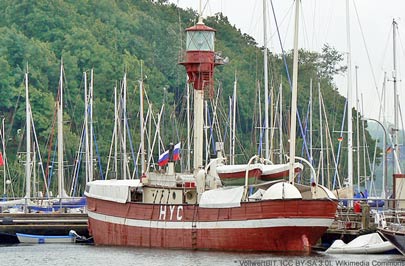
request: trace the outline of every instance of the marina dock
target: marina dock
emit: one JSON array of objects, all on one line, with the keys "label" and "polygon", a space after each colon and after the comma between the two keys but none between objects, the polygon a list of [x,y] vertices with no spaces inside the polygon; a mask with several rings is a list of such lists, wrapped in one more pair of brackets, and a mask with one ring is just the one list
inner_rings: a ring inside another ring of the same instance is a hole
[{"label": "marina dock", "polygon": [[83,213],[72,214],[70,213],[32,213],[22,214],[18,213],[14,214],[10,213],[0,213],[0,232],[14,235],[17,233],[31,234],[46,235],[64,235],[68,234],[70,230],[75,230],[80,236],[88,236],[87,223],[87,214]]}]

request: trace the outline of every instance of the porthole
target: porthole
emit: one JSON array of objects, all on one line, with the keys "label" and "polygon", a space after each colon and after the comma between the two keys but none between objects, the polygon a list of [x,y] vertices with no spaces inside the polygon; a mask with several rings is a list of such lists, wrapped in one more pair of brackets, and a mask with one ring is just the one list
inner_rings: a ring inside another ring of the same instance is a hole
[{"label": "porthole", "polygon": [[177,199],[176,198],[176,193],[174,192],[173,191],[172,196],[173,200]]}]

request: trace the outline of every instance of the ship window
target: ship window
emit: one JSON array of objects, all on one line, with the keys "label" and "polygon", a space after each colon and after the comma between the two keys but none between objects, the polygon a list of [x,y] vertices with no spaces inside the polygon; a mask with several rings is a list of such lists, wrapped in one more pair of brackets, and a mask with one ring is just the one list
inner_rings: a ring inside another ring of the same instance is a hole
[{"label": "ship window", "polygon": [[211,31],[189,31],[187,32],[186,43],[186,50],[191,51],[195,50],[202,51],[214,51],[214,39],[215,33]]},{"label": "ship window", "polygon": [[176,198],[176,193],[174,192],[173,191],[172,196],[173,200],[177,199]]}]

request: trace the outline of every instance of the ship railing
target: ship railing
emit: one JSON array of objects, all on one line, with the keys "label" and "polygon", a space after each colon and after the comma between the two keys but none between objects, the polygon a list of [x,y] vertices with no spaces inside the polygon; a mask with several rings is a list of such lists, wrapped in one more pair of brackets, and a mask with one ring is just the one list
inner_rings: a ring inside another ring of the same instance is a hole
[{"label": "ship railing", "polygon": [[340,230],[360,230],[364,229],[362,223],[358,221],[344,220],[340,220],[338,221],[337,222],[337,229]]},{"label": "ship railing", "polygon": [[[378,227],[385,227],[386,224],[397,223],[405,225],[405,208],[390,208],[390,206],[401,206],[405,205],[405,200],[381,199],[383,198],[377,199],[375,198],[371,199],[354,198],[350,199],[340,199],[340,203],[337,210],[336,219],[332,227],[341,230],[353,230],[372,229]],[[380,204],[376,204],[376,202],[384,202],[384,205]]]},{"label": "ship railing", "polygon": [[[226,57],[222,57],[222,53],[221,51],[217,51],[215,52],[214,53],[214,64],[217,65],[222,65],[228,63],[229,59]],[[187,60],[187,51],[185,50],[180,50],[178,54],[178,63],[185,63]],[[197,63],[199,62],[194,62]],[[191,61],[190,63],[192,63]]]}]

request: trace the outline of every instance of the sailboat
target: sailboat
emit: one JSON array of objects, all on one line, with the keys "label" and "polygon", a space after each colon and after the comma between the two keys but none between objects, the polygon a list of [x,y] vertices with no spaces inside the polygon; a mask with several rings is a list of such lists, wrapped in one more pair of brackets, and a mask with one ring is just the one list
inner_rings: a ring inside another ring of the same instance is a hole
[{"label": "sailboat", "polygon": [[[69,212],[77,212],[82,213],[86,203],[85,197],[72,198],[67,194],[65,189],[64,174],[63,137],[63,85],[63,77],[64,71],[63,60],[60,66],[60,72],[58,89],[57,106],[57,145],[58,169],[57,173],[58,177],[58,193],[56,198],[51,198],[48,200],[42,201],[43,204],[30,206],[31,212],[50,212],[59,211],[63,210]],[[46,190],[47,197],[49,197],[48,186],[44,181]],[[29,172],[27,172],[27,176],[29,176]],[[27,188],[28,186],[28,180],[27,182]],[[28,140],[27,145],[28,147]]]},{"label": "sailboat", "polygon": [[[185,66],[189,79],[194,88],[194,170],[192,174],[174,172],[173,148],[169,149],[169,162],[165,172],[142,172],[142,179],[120,180],[98,180],[87,183],[85,195],[87,199],[88,219],[88,228],[96,245],[111,245],[156,248],[170,248],[249,251],[309,251],[334,220],[338,201],[328,189],[315,183],[311,186],[294,185],[294,173],[295,143],[291,147],[290,180],[276,182],[254,198],[248,196],[249,187],[247,177],[244,186],[228,187],[218,187],[210,181],[215,170],[216,158],[203,167],[203,109],[204,91],[213,88],[214,67],[223,63],[222,59],[215,54],[214,46],[215,30],[203,24],[201,13],[197,25],[186,29],[186,50],[180,63]],[[298,53],[295,45],[295,74],[294,91],[297,87]],[[298,22],[298,2],[297,0],[296,18]],[[192,180],[195,186],[188,186]],[[296,114],[294,108],[291,113]]]},{"label": "sailboat", "polygon": [[[34,142],[38,144],[36,137],[34,124],[32,116],[32,112],[29,97],[29,87],[28,64],[27,69],[24,76],[25,94],[26,122],[26,141],[25,182],[25,194],[24,198],[9,200],[1,201],[0,206],[3,211],[20,213],[21,212],[28,212],[32,206],[37,206],[39,202],[33,202],[31,197],[33,193],[31,191],[32,183],[36,183],[31,181],[32,169],[33,165],[35,165],[35,154],[39,154],[38,155],[40,161],[41,169],[42,173],[44,173],[41,157],[38,146],[32,148],[32,137],[34,136],[35,141]],[[4,131],[2,132],[3,140],[3,151],[5,150],[4,139]],[[4,163],[4,179],[6,175],[6,166]],[[5,180],[4,186],[8,185],[6,180]],[[4,187],[4,194],[6,194],[6,187]],[[4,127],[4,118],[3,120],[3,129]],[[44,182],[46,185],[46,181],[44,177]],[[10,179],[8,183],[11,184],[11,180]],[[34,153],[36,149],[37,153]]]},{"label": "sailboat", "polygon": [[[268,80],[267,37],[267,14],[266,1],[263,1],[263,22],[264,44],[264,56],[263,60],[264,70],[264,80],[265,116],[264,125],[265,159],[261,158],[260,162],[248,164],[234,164],[234,155],[230,151],[230,164],[219,164],[216,168],[216,172],[224,185],[243,185],[245,182],[245,176],[248,175],[248,184],[256,184],[262,182],[270,182],[285,179],[289,177],[289,169],[290,167],[288,163],[283,164],[281,158],[279,164],[273,164],[269,159],[270,155],[269,134],[269,105],[268,101],[269,97]],[[235,110],[232,115],[233,121],[232,123],[233,129],[230,129],[230,138],[234,144],[235,135]],[[303,170],[303,165],[298,162],[294,162],[294,173],[297,174]],[[234,88],[233,105],[234,111],[236,106],[236,77],[235,79]],[[233,143],[229,146],[234,147]],[[231,149],[234,154],[234,148]]]},{"label": "sailboat", "polygon": [[401,171],[399,160],[398,131],[399,126],[398,119],[398,105],[399,107],[397,90],[396,49],[396,34],[398,30],[397,22],[394,19],[392,23],[393,31],[393,53],[394,57],[393,64],[393,73],[394,95],[394,119],[393,142],[394,149],[393,150],[395,165],[393,177],[393,188],[394,192],[393,196],[394,200],[393,203],[394,213],[390,214],[395,217],[395,222],[390,222],[386,221],[384,216],[382,221],[377,230],[385,239],[389,241],[405,256],[405,225],[402,219],[402,214],[400,210],[405,207],[403,199],[405,198],[404,181],[405,176]]}]

